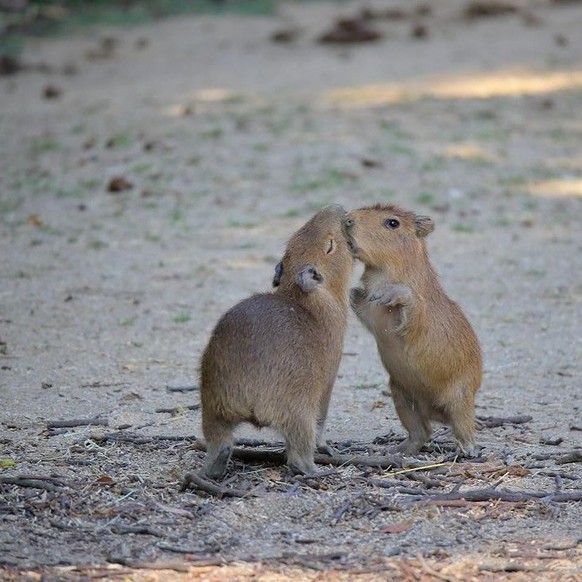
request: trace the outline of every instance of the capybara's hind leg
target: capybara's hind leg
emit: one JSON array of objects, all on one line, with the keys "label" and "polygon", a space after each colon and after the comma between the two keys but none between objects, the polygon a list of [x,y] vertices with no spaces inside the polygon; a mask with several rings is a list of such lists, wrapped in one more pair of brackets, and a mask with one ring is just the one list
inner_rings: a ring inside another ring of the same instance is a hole
[{"label": "capybara's hind leg", "polygon": [[452,428],[461,450],[467,457],[475,457],[479,455],[479,448],[475,443],[475,427],[474,404],[474,396],[471,394],[467,394],[465,390],[459,390],[460,394],[451,402],[446,406]]},{"label": "capybara's hind leg", "polygon": [[430,421],[421,405],[417,402],[408,394],[399,387],[391,383],[391,392],[397,413],[403,425],[408,432],[408,436],[401,444],[394,448],[394,452],[400,452],[411,455],[417,454],[430,436],[432,431]]},{"label": "capybara's hind leg", "polygon": [[325,428],[328,411],[333,385],[331,385],[323,396],[319,406],[316,427],[316,447],[318,452],[322,454],[333,455],[333,450],[327,442],[325,438]]},{"label": "capybara's hind leg", "polygon": [[216,417],[210,417],[207,415],[203,417],[203,430],[206,442],[207,452],[205,463],[205,472],[208,477],[215,479],[221,478],[225,474],[228,462],[232,453],[234,425]]},{"label": "capybara's hind leg", "polygon": [[311,474],[316,472],[316,468],[313,459],[314,451],[316,444],[316,434],[315,419],[310,419],[302,422],[296,422],[281,429],[286,441],[287,464],[293,473],[300,474]]}]

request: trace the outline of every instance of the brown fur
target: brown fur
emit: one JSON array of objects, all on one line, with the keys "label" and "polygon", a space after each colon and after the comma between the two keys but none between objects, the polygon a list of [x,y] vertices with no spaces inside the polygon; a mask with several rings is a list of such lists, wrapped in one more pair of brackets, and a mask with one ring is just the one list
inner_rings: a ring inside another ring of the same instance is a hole
[{"label": "brown fur", "polygon": [[[352,307],[362,323],[375,336],[382,361],[390,377],[390,386],[397,413],[409,436],[397,449],[408,454],[416,454],[432,434],[431,419],[451,425],[462,449],[469,454],[476,454],[475,438],[474,399],[481,382],[482,360],[480,345],[474,331],[459,306],[446,295],[429,260],[425,238],[434,228],[432,219],[390,205],[378,205],[352,211],[346,215],[345,225],[349,243],[355,256],[366,265],[361,279],[362,287],[350,290]],[[385,222],[392,219],[399,222],[398,227],[391,227]]]},{"label": "brown fur", "polygon": [[201,380],[202,423],[208,451],[205,467],[206,474],[216,479],[224,474],[232,449],[234,428],[243,421],[259,427],[270,426],[281,432],[286,441],[288,466],[296,473],[311,473],[315,471],[313,456],[315,445],[324,445],[323,434],[331,393],[341,358],[349,304],[349,283],[354,261],[342,232],[343,207],[331,206],[319,212],[291,237],[281,263],[277,266],[273,283],[277,288],[273,293],[257,294],[237,304],[222,317],[213,332],[202,358],[200,370]]}]

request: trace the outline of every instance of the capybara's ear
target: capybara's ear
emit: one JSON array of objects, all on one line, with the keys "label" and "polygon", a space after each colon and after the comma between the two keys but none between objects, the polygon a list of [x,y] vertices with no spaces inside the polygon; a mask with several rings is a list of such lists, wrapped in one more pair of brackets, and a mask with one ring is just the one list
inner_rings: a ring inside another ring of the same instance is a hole
[{"label": "capybara's ear", "polygon": [[280,284],[281,278],[283,274],[283,264],[284,263],[280,262],[276,265],[275,270],[275,272],[272,284],[273,287],[278,287]]},{"label": "capybara's ear", "polygon": [[422,216],[418,215],[415,219],[415,229],[416,235],[420,238],[425,237],[433,231],[435,227],[433,221],[430,217],[426,216]]},{"label": "capybara's ear", "polygon": [[296,277],[296,282],[303,292],[308,293],[313,291],[323,282],[323,278],[315,266],[309,264],[303,266],[298,273]]}]

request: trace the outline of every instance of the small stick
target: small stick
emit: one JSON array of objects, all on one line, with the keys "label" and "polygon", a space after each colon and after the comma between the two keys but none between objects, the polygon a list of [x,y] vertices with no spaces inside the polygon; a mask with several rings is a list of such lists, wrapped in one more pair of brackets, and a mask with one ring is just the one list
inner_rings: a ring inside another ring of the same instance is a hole
[{"label": "small stick", "polygon": [[562,464],[582,462],[582,450],[575,450],[571,452],[556,459],[556,464]]},{"label": "small stick", "polygon": [[247,446],[256,447],[263,446],[280,449],[284,448],[285,444],[282,442],[269,442],[262,440],[258,439],[241,437],[241,438],[236,439],[235,444],[241,446]]},{"label": "small stick", "polygon": [[[352,465],[366,466],[387,469],[401,466],[401,460],[395,457],[387,456],[363,456],[343,454],[335,455],[329,455],[314,453],[314,463],[322,465],[331,465],[335,466]],[[257,461],[265,463],[270,463],[282,465],[286,463],[286,453],[281,451],[265,450],[256,450],[238,447],[234,447],[232,453],[232,457],[245,462],[251,461]],[[206,451],[206,445],[198,441],[193,444],[193,449],[201,451]]]},{"label": "small stick", "polygon": [[450,577],[442,574],[438,571],[431,567],[425,560],[420,552],[416,555],[424,572],[425,572],[430,576],[446,582],[452,582],[460,579],[456,577]]},{"label": "small stick", "polygon": [[352,500],[348,500],[342,504],[334,513],[330,522],[330,525],[336,525],[340,521],[343,516],[352,506]]},{"label": "small stick", "polygon": [[125,557],[112,557],[107,560],[111,563],[114,563],[134,569],[157,570],[170,570],[178,572],[186,573],[190,572],[190,565],[179,562],[139,562],[124,558]]},{"label": "small stick", "polygon": [[48,429],[61,428],[70,428],[80,426],[99,425],[104,426],[108,426],[108,418],[103,418],[96,417],[91,419],[77,419],[57,421],[47,421],[46,425]]},{"label": "small stick", "polygon": [[421,466],[402,469],[391,473],[387,476],[394,476],[402,474],[405,474],[413,472],[441,467],[446,465],[449,463],[437,463],[433,464]]},{"label": "small stick", "polygon": [[35,479],[27,479],[16,477],[8,477],[0,476],[0,483],[16,485],[22,487],[24,487],[40,489],[51,492],[61,492],[65,489],[63,487],[57,486],[52,483],[39,480]]},{"label": "small stick", "polygon": [[547,568],[540,567],[536,566],[529,566],[515,562],[511,561],[505,563],[501,565],[489,564],[482,564],[478,566],[479,570],[484,571],[493,572],[497,573],[498,572],[539,572],[547,570]]},{"label": "small stick", "polygon": [[214,496],[221,498],[225,496],[236,497],[245,497],[250,495],[250,491],[245,491],[238,489],[223,487],[213,482],[202,477],[194,472],[190,472],[185,475],[180,489],[183,491],[190,487],[204,491]]},{"label": "small stick", "polygon": [[115,534],[132,534],[149,535],[157,537],[163,537],[162,533],[149,526],[145,525],[126,526],[120,525],[116,525],[111,528],[111,531]]},{"label": "small stick", "polygon": [[454,490],[450,492],[442,494],[433,494],[425,492],[421,495],[415,494],[425,500],[459,500],[463,499],[469,502],[491,501],[496,500],[511,502],[515,502],[534,501],[547,498],[553,502],[582,501],[582,491],[565,492],[553,493],[554,492],[528,491],[500,490],[494,488],[487,488],[483,489],[459,491]]},{"label": "small stick", "polygon": [[208,553],[203,551],[199,548],[191,548],[171,545],[164,542],[160,542],[156,544],[157,548],[163,551],[181,554],[186,554],[195,556],[206,557],[208,556]]},{"label": "small stick", "polygon": [[157,413],[164,413],[175,414],[180,413],[186,410],[197,410],[200,408],[200,404],[196,404],[192,405],[181,405],[177,407],[171,408],[158,408],[154,411]]},{"label": "small stick", "polygon": [[446,485],[445,481],[440,480],[436,479],[432,479],[420,473],[411,473],[406,475],[408,479],[420,482],[428,488],[441,488]]},{"label": "small stick", "polygon": [[167,385],[165,389],[169,392],[187,392],[200,390],[198,385],[176,386],[171,386]]},{"label": "small stick", "polygon": [[529,415],[517,415],[519,416],[501,417],[477,417],[478,424],[485,428],[494,428],[502,426],[508,424],[521,424],[529,422],[534,418]]}]

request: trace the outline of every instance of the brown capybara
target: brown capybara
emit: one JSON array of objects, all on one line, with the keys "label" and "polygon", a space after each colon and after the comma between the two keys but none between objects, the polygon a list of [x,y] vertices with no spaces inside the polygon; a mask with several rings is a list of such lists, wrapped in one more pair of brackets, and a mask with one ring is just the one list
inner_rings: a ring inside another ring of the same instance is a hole
[{"label": "brown capybara", "polygon": [[390,377],[389,384],[397,413],[409,436],[396,450],[408,454],[417,454],[432,433],[431,419],[451,426],[463,452],[472,456],[476,455],[474,406],[475,394],[480,386],[482,374],[482,358],[479,342],[470,324],[459,306],[447,296],[429,260],[425,237],[435,229],[432,219],[394,206],[378,205],[348,212],[344,220],[346,236],[355,257],[364,263],[365,269],[361,279],[361,286],[350,291],[351,305],[361,322],[375,337],[382,362]]},{"label": "brown capybara", "polygon": [[202,411],[202,426],[207,445],[205,472],[209,477],[218,478],[224,474],[232,451],[234,429],[244,421],[259,427],[271,426],[285,437],[288,467],[295,473],[313,473],[315,469],[313,457],[315,447],[325,445],[323,434],[331,393],[341,358],[349,304],[349,285],[354,261],[342,232],[343,208],[335,205],[322,209],[291,237],[281,262],[277,265],[273,284],[277,289],[273,292],[253,295],[234,306],[218,322],[201,359],[200,384]]}]

